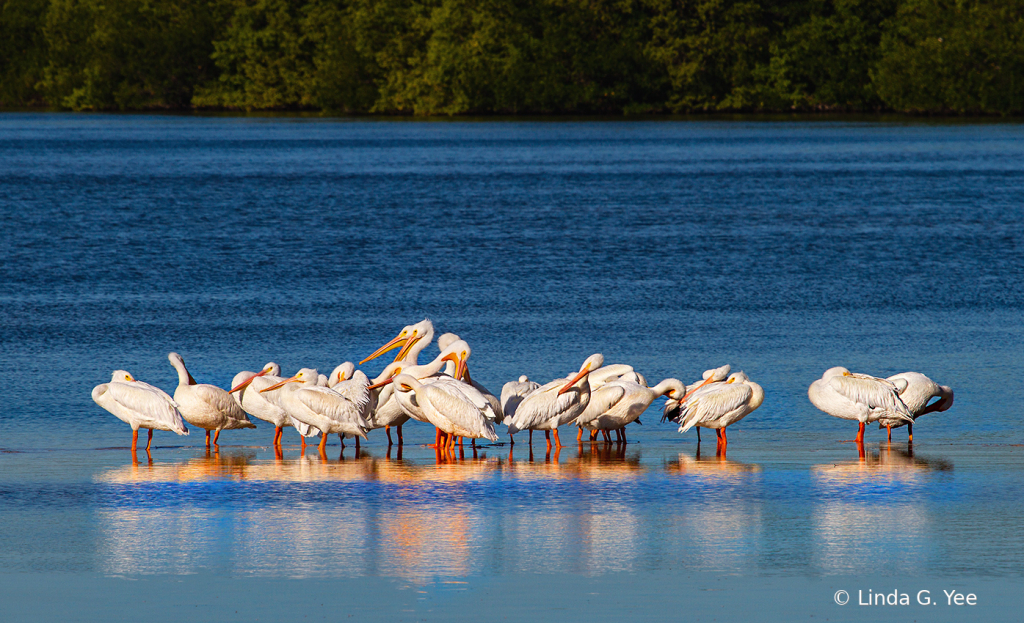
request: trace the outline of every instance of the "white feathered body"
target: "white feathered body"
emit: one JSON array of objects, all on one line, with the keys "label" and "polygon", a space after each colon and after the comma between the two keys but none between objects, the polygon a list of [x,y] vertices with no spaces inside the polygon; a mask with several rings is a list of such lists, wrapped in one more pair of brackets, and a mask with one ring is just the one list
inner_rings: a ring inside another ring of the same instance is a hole
[{"label": "white feathered body", "polygon": [[567,377],[552,381],[532,391],[520,402],[508,424],[509,434],[514,434],[523,430],[552,430],[575,420],[586,408],[590,399],[590,387],[586,377],[563,393],[558,393],[572,377]]},{"label": "white feathered body", "polygon": [[283,377],[267,374],[260,376],[252,372],[244,371],[237,374],[232,381],[232,388],[251,378],[251,382],[244,388],[231,394],[244,412],[252,416],[267,422],[276,427],[285,427],[295,425],[284,409],[273,400],[274,392],[260,394],[260,390],[264,389],[281,381]]},{"label": "white feathered body", "polygon": [[[910,371],[891,376],[887,380],[894,382],[905,381],[908,385],[898,394],[916,421],[918,416],[935,411],[945,411],[953,405],[953,390],[947,386],[941,386],[925,375],[921,373]],[[882,417],[878,419],[879,427],[897,428],[909,424],[906,420],[896,418]],[[936,397],[940,399],[929,408],[929,401]]]},{"label": "white feathered body", "polygon": [[342,388],[343,393],[331,388],[315,385],[312,379],[317,377],[313,376],[308,384],[288,383],[274,392],[280,392],[278,400],[291,416],[297,420],[327,434],[355,435],[365,439],[369,425],[363,417],[363,413],[369,403],[369,393],[364,384],[360,392],[358,383],[351,386]]},{"label": "white feathered body", "polygon": [[526,396],[531,392],[540,387],[539,383],[529,380],[526,375],[521,375],[517,381],[511,381],[505,384],[502,388],[500,399],[502,411],[506,418],[511,418],[515,413],[519,405]]},{"label": "white feathered body", "polygon": [[723,429],[741,420],[755,410],[763,403],[764,393],[761,386],[748,380],[745,375],[734,375],[738,379],[730,382],[714,382],[698,389],[681,404],[678,420],[681,425],[678,432],[685,432],[694,426],[713,429]]},{"label": "white feathered body", "polygon": [[447,377],[439,376],[431,383],[422,383],[410,375],[400,374],[395,379],[396,393],[406,393],[399,389],[403,384],[411,387],[416,397],[416,403],[427,421],[448,434],[468,438],[485,438],[493,441],[497,440],[493,422],[495,417],[489,401],[470,384]]},{"label": "white feathered body", "polygon": [[146,429],[171,431],[181,435],[190,434],[172,398],[160,389],[139,381],[113,381],[98,385],[92,390],[92,398],[101,407],[131,426],[132,430]]},{"label": "white feathered body", "polygon": [[591,390],[590,397],[586,409],[575,419],[578,425],[589,430],[617,430],[637,420],[657,397],[671,391],[680,397],[685,393],[685,386],[676,379],[666,379],[654,388],[650,388],[634,380],[625,378],[636,374],[631,370],[617,380],[604,383],[601,387]]},{"label": "white feathered body", "polygon": [[912,415],[898,395],[899,388],[895,382],[862,374],[851,373],[844,368],[837,367],[826,371],[822,378],[815,381],[809,387],[808,394],[810,401],[820,410],[835,417],[867,423],[876,421],[883,417],[912,421]]}]

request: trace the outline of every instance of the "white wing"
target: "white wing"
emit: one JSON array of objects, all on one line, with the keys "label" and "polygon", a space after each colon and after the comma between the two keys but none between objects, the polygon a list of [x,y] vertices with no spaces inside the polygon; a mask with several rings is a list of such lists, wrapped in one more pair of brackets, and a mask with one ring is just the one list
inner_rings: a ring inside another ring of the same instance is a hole
[{"label": "white wing", "polygon": [[580,397],[578,392],[572,391],[559,395],[558,391],[568,382],[568,378],[558,379],[538,388],[529,394],[519,405],[513,417],[509,432],[513,434],[519,430],[526,430],[540,425],[553,419],[558,418],[578,404]]},{"label": "white wing", "polygon": [[247,416],[235,400],[224,389],[208,384],[198,384],[190,387],[195,396],[218,411],[230,418],[239,422],[250,422]]},{"label": "white wing", "polygon": [[138,386],[146,388],[152,391],[161,396],[168,402],[177,410],[180,406],[175,402],[171,396],[161,389],[157,387],[141,381],[135,381],[134,383]]},{"label": "white wing", "polygon": [[592,390],[590,396],[590,400],[586,408],[576,419],[577,424],[583,425],[599,417],[604,414],[614,406],[626,395],[627,391],[626,387],[619,382],[614,381],[604,385],[596,390]]},{"label": "white wing", "polygon": [[337,422],[355,422],[365,428],[369,428],[369,424],[362,418],[360,407],[340,394],[329,388],[320,386],[304,386],[295,392],[297,399],[314,412]]},{"label": "white wing", "polygon": [[750,401],[753,394],[752,388],[744,383],[714,383],[702,388],[689,397],[682,407],[681,419],[683,423],[678,432],[685,432],[695,425],[702,423],[712,423],[722,417],[739,409]]},{"label": "white wing", "polygon": [[[438,412],[460,428],[485,437],[492,441],[496,441],[497,437],[491,422],[485,415],[484,411],[476,405],[465,395],[449,384],[436,382],[424,386],[423,390],[431,404]],[[482,400],[490,410],[489,402]]]},{"label": "white wing", "polygon": [[862,374],[854,374],[849,376],[835,376],[830,379],[829,386],[835,391],[851,401],[866,405],[873,409],[882,409],[897,416],[904,415],[912,421],[912,415],[898,395],[897,388],[892,382]]},{"label": "white wing", "polygon": [[[127,383],[119,382],[109,382],[107,386],[110,397],[123,408],[135,413],[138,418],[144,422],[149,421],[169,428],[178,434],[187,435],[188,431],[178,410],[166,394],[144,383],[132,382]],[[144,428],[150,428],[144,424]]]},{"label": "white wing", "polygon": [[524,398],[532,392],[540,387],[539,383],[532,381],[526,380],[524,381],[510,381],[503,386],[500,399],[501,406],[503,413],[506,417],[513,417],[517,408]]}]

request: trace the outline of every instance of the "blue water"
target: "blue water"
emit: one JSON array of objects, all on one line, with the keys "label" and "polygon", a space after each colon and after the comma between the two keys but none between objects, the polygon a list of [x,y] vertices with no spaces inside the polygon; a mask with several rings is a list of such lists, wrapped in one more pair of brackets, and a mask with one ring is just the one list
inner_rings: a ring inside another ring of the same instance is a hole
[{"label": "blue water", "polygon": [[[167,588],[187,577],[237,579],[234,607],[262,594],[266,582],[343,582],[362,588],[345,598],[383,617],[399,610],[367,605],[396,582],[434,598],[451,588],[470,590],[469,609],[524,581],[539,600],[575,594],[571,587],[623,580],[643,589],[673,577],[700,578],[664,593],[652,613],[676,613],[670,595],[713,610],[706,583],[723,579],[728,602],[757,613],[772,582],[821,584],[798,605],[799,615],[848,616],[831,598],[836,577],[864,590],[937,578],[970,589],[995,580],[1017,588],[1024,573],[1024,448],[1020,432],[1024,255],[1024,126],[1011,124],[687,122],[470,123],[0,114],[0,357],[12,382],[0,386],[0,556],[9,595],[21,595],[22,578],[58,576],[68,591],[58,605],[115,577]],[[653,383],[669,375],[691,382],[705,369],[729,362],[766,388],[764,406],[731,430],[727,457],[660,422],[660,399],[622,447],[571,443],[558,454],[501,443],[440,465],[425,444],[433,431],[408,425],[401,458],[377,430],[359,454],[333,443],[324,462],[313,450],[301,457],[292,432],[279,460],[270,448],[273,430],[226,431],[218,454],[206,454],[201,437],[157,433],[152,457],[131,462],[129,428],[92,403],[89,391],[118,367],[171,392],[177,380],[165,354],[179,351],[198,381],[227,386],[236,372],[276,360],[287,371],[360,360],[408,324],[426,317],[470,342],[472,376],[494,391],[521,373],[542,381],[570,373],[591,353],[633,365]],[[806,386],[833,364],[881,376],[915,369],[956,390],[954,409],[921,419],[911,447],[902,428],[888,445],[882,432],[869,427],[865,457],[850,443],[856,427],[818,412],[806,399]],[[1013,607],[1004,585],[992,585],[982,607]],[[616,608],[599,600],[575,602],[576,611],[610,615]],[[99,599],[86,613],[107,621],[116,602]],[[182,605],[199,598],[176,594],[154,603]],[[551,619],[565,615],[553,610],[519,614]],[[409,616],[429,613],[416,597]]]}]

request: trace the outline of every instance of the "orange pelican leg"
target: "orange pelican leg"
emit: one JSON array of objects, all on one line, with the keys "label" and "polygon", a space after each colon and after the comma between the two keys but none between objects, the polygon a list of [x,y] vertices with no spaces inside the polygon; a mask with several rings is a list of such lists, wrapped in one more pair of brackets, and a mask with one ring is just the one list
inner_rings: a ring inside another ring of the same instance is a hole
[{"label": "orange pelican leg", "polygon": [[205,440],[207,449],[208,447],[209,449],[211,444],[210,437],[210,430],[206,430],[206,436]]},{"label": "orange pelican leg", "polygon": [[616,439],[616,443],[621,443],[622,441],[622,434],[620,429],[615,429]]},{"label": "orange pelican leg", "polygon": [[912,442],[913,440],[913,433],[912,424],[908,424],[908,432],[909,436],[908,438],[908,442]]},{"label": "orange pelican leg", "polygon": [[583,430],[582,426],[578,426],[578,430],[577,439],[578,442],[582,441],[582,436]]},{"label": "orange pelican leg", "polygon": [[862,444],[864,439],[865,426],[865,422],[859,422],[859,429],[855,441]]},{"label": "orange pelican leg", "polygon": [[559,449],[563,447],[563,446],[560,442],[558,430],[557,428],[554,428],[553,431],[555,442],[555,447]]},{"label": "orange pelican leg", "polygon": [[463,445],[463,437],[459,437],[458,440],[458,444],[460,447],[460,449]]},{"label": "orange pelican leg", "polygon": [[403,445],[402,426],[403,425],[398,425],[397,427],[398,445]]},{"label": "orange pelican leg", "polygon": [[345,448],[344,439],[344,434],[342,433],[338,433],[339,438],[342,450],[343,449]]},{"label": "orange pelican leg", "polygon": [[357,452],[359,451],[360,447],[360,438],[357,434],[355,437],[355,448]]},{"label": "orange pelican leg", "polygon": [[148,454],[150,450],[153,437],[153,429],[148,429],[148,439],[146,449],[146,450]]},{"label": "orange pelican leg", "polygon": [[606,443],[611,443],[611,439],[610,434],[607,429],[602,429],[602,434]]},{"label": "orange pelican leg", "polygon": [[595,430],[590,431],[589,440],[592,442],[596,441],[598,436],[599,432],[597,429],[593,429]]},{"label": "orange pelican leg", "polygon": [[213,442],[214,446],[217,446],[219,442],[219,437],[220,429],[219,429],[215,431]]},{"label": "orange pelican leg", "polygon": [[549,430],[545,430],[545,437],[547,444],[547,448],[549,452],[552,446],[550,438],[550,432]]},{"label": "orange pelican leg", "polygon": [[300,434],[301,442],[301,451],[303,455],[306,449],[306,440],[305,436]]},{"label": "orange pelican leg", "polygon": [[529,432],[529,440],[528,442],[531,447],[532,447],[532,435],[533,429],[530,429]]},{"label": "orange pelican leg", "polygon": [[626,432],[626,430],[624,426],[621,430],[622,440],[623,443],[627,443]]},{"label": "orange pelican leg", "polygon": [[386,425],[385,428],[385,432],[388,440],[388,444],[389,446],[393,445],[392,440],[392,438],[390,432],[390,426]]},{"label": "orange pelican leg", "polygon": [[132,453],[135,454],[137,450],[138,434],[138,429],[133,430],[131,449]]},{"label": "orange pelican leg", "polygon": [[886,426],[888,434],[888,442],[892,443],[891,442],[891,426]]},{"label": "orange pelican leg", "polygon": [[327,434],[322,432],[321,436],[321,440],[318,446],[319,451],[321,454],[325,454],[325,449],[327,438]]},{"label": "orange pelican leg", "polygon": [[510,447],[513,446],[514,446],[514,437],[512,433],[509,433],[510,441]]}]

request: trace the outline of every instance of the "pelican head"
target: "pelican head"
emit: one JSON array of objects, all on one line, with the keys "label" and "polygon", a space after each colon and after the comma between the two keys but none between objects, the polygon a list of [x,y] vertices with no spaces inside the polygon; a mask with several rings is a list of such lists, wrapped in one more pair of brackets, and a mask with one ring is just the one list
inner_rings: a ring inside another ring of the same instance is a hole
[{"label": "pelican head", "polygon": [[135,382],[136,380],[131,374],[124,370],[115,370],[112,374],[111,382]]},{"label": "pelican head", "polygon": [[730,375],[731,366],[728,364],[717,368],[707,370],[703,373],[702,377],[704,381],[685,394],[681,400],[683,401],[695,392],[706,385],[712,383],[725,381]]},{"label": "pelican head", "polygon": [[847,376],[851,376],[851,372],[844,367],[838,366],[826,370],[822,376],[822,380],[827,380],[834,377]]},{"label": "pelican head", "polygon": [[[450,341],[442,351],[440,356],[441,360],[452,361],[456,367],[453,378],[460,380],[464,380],[467,368],[467,361],[470,356],[472,351],[467,342],[457,338],[456,340]],[[449,336],[455,334],[445,334]]]},{"label": "pelican head", "polygon": [[280,376],[280,366],[273,362],[268,362],[259,373],[254,374],[244,381],[229,390],[229,393],[233,393],[244,389],[256,378],[269,374],[276,376]]},{"label": "pelican head", "polygon": [[289,383],[296,382],[308,385],[317,385],[319,374],[316,369],[307,368],[303,368],[294,376],[283,380],[276,384],[260,390],[260,394],[280,388]]},{"label": "pelican head", "polygon": [[355,371],[355,365],[351,362],[344,362],[335,368],[330,375],[328,384],[332,387],[337,384],[346,380],[351,379]]},{"label": "pelican head", "polygon": [[577,383],[588,376],[590,372],[602,366],[604,362],[603,354],[593,354],[584,361],[580,368],[578,373],[564,386],[558,391],[558,396],[566,392]]},{"label": "pelican head", "polygon": [[196,385],[198,384],[188,371],[183,360],[182,356],[175,352],[171,352],[168,356],[168,360],[175,369],[179,371],[179,380],[180,378],[180,372],[184,371],[187,378],[187,385]]},{"label": "pelican head", "polygon": [[706,370],[701,377],[709,382],[720,382],[727,379],[730,376],[731,366],[727,364],[718,368]]},{"label": "pelican head", "polygon": [[437,343],[439,350],[443,351],[449,346],[453,343],[461,339],[457,334],[451,333],[446,333],[437,338]]}]

